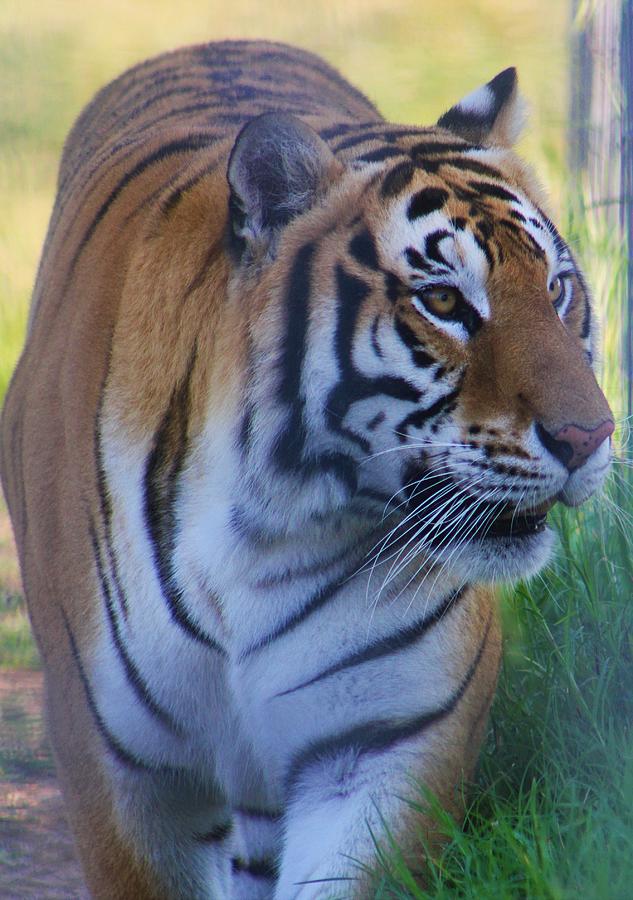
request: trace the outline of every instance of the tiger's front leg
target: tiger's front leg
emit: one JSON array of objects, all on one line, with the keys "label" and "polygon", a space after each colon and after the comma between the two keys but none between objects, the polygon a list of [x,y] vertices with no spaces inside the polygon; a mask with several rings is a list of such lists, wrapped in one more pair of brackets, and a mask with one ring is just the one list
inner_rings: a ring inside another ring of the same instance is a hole
[{"label": "tiger's front leg", "polygon": [[[342,627],[335,608],[345,609],[345,596],[336,599],[331,610],[278,635],[267,645],[245,653],[236,675],[237,689],[243,691],[253,740],[270,762],[272,775],[286,799],[283,842],[275,900],[373,896],[369,870],[375,861],[375,843],[393,835],[416,871],[424,869],[414,837],[421,827],[432,845],[438,838],[432,822],[413,809],[406,799],[419,801],[415,783],[431,788],[445,808],[459,816],[461,782],[472,775],[497,677],[500,649],[500,638],[493,596],[488,591],[467,589],[412,611],[406,624],[386,634],[394,619],[394,607],[375,613],[375,631],[366,624],[354,634]],[[338,627],[340,639],[324,662],[324,641]]]}]

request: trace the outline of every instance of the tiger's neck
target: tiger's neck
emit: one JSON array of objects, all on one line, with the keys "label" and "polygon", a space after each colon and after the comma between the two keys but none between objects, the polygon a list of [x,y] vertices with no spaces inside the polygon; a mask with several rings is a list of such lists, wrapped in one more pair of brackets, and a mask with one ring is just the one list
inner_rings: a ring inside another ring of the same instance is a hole
[{"label": "tiger's neck", "polygon": [[[389,619],[414,620],[421,610],[431,610],[460,588],[430,564],[407,544],[407,536],[395,538],[403,514],[390,514],[385,508],[385,497],[360,488],[349,502],[324,509],[324,493],[316,498],[304,498],[305,505],[320,504],[320,511],[304,517],[295,528],[296,509],[288,513],[283,508],[294,492],[279,489],[275,499],[269,491],[268,473],[245,472],[231,484],[216,466],[212,485],[192,484],[181,493],[183,505],[178,519],[187,523],[178,540],[176,555],[183,554],[176,567],[180,571],[199,572],[194,583],[205,586],[200,599],[210,596],[219,598],[224,638],[231,643],[231,654],[239,659],[267,643],[319,619],[328,631],[347,614],[370,633],[372,621],[381,619],[380,609],[387,608]],[[217,502],[200,503],[200,497],[215,497]],[[191,557],[191,547],[200,547],[196,560]],[[269,527],[275,519],[284,527]],[[259,507],[265,509],[265,516],[259,517]],[[294,486],[298,495],[301,485]]]}]

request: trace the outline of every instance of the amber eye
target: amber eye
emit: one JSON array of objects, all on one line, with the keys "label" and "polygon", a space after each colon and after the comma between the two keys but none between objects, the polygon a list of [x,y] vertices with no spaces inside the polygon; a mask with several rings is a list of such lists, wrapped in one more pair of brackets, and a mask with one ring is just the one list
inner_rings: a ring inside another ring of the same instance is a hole
[{"label": "amber eye", "polygon": [[456,310],[460,298],[460,294],[458,290],[449,286],[435,286],[422,291],[418,295],[424,304],[428,311],[440,318],[450,318]]},{"label": "amber eye", "polygon": [[564,290],[564,282],[562,277],[557,276],[551,280],[548,286],[548,295],[550,300],[554,306],[557,306],[563,298]]}]

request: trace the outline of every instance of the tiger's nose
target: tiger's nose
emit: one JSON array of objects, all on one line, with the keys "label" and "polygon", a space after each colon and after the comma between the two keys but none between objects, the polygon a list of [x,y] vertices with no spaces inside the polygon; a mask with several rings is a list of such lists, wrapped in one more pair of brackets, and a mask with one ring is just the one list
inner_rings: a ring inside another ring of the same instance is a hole
[{"label": "tiger's nose", "polygon": [[566,466],[570,473],[581,467],[598,448],[613,432],[615,427],[613,421],[606,420],[594,429],[587,430],[575,425],[566,425],[553,435],[537,422],[536,427],[537,434],[542,443],[551,454]]}]

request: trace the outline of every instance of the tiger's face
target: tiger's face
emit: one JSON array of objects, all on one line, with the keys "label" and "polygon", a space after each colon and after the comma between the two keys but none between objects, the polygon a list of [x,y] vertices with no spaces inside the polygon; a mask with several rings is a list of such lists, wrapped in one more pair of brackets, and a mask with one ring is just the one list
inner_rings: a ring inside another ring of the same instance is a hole
[{"label": "tiger's face", "polygon": [[504,169],[498,152],[474,151],[461,156],[483,170],[488,156],[491,175],[475,177],[450,168],[435,175],[416,168],[406,186],[385,202],[385,185],[393,184],[393,168],[377,182],[347,247],[349,262],[341,261],[352,293],[367,291],[348,350],[366,379],[399,379],[402,395],[410,387],[420,395],[413,403],[379,395],[348,407],[343,386],[329,403],[347,430],[362,437],[366,457],[361,465],[367,484],[378,490],[388,488],[409,515],[407,537],[415,535],[431,556],[448,564],[465,578],[513,578],[534,572],[544,564],[552,539],[546,525],[546,512],[558,500],[572,506],[582,502],[601,486],[609,467],[612,415],[592,373],[592,320],[587,289],[567,246],[529,193],[529,186],[498,176]]},{"label": "tiger's face", "polygon": [[[510,150],[459,132],[460,106],[442,118],[453,129],[436,128],[381,145],[342,163],[316,144],[305,169],[313,172],[320,152],[322,195],[303,216],[284,214],[280,239],[294,263],[280,262],[273,252],[264,264],[264,294],[276,283],[284,286],[273,317],[278,326],[262,354],[274,359],[279,399],[291,412],[279,415],[272,444],[282,471],[300,473],[303,487],[320,476],[323,491],[335,506],[360,495],[377,500],[393,520],[393,544],[439,564],[457,578],[476,580],[512,579],[536,572],[545,563],[553,540],[545,519],[554,502],[579,505],[600,487],[609,468],[612,413],[593,375],[593,323],[587,289],[570,251],[543,210],[538,185]],[[485,97],[467,103],[462,112],[472,130],[472,110],[490,100]]]}]

